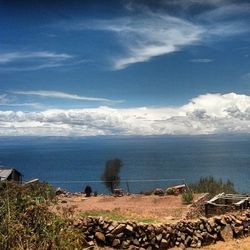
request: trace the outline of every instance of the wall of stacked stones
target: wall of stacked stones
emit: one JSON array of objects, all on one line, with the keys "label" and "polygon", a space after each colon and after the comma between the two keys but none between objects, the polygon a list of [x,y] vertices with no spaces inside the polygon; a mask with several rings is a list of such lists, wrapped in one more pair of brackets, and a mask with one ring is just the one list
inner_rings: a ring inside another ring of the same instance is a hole
[{"label": "wall of stacked stones", "polygon": [[90,247],[95,245],[104,246],[110,246],[119,249],[141,249],[139,250],[167,249],[176,246],[183,248],[190,247],[197,248],[206,245],[212,244],[220,240],[227,240],[233,238],[243,237],[250,234],[250,211],[239,214],[231,214],[213,217],[208,219],[203,217],[195,221],[180,221],[175,224],[153,225],[140,224],[135,222],[125,222],[107,221],[101,218],[94,218],[90,217],[79,219],[74,222],[74,226],[81,230]]}]

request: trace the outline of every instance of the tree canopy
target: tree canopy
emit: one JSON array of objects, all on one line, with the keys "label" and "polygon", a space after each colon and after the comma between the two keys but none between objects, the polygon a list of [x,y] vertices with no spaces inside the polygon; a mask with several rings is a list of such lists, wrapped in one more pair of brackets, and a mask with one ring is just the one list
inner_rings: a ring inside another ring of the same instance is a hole
[{"label": "tree canopy", "polygon": [[120,175],[119,177],[121,166],[122,168],[123,164],[121,160],[116,158],[117,159],[113,159],[106,161],[105,168],[103,173],[101,177],[101,179],[104,183],[108,190],[113,193],[115,188],[118,188],[120,183]]}]

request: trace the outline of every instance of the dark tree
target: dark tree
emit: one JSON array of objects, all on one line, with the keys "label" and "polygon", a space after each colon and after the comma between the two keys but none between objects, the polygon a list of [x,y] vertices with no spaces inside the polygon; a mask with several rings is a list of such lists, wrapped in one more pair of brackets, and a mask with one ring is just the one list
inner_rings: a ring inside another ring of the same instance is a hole
[{"label": "dark tree", "polygon": [[112,192],[113,193],[115,188],[118,188],[120,183],[120,175],[119,177],[120,170],[123,165],[122,161],[119,159],[111,159],[113,160],[108,160],[106,163],[103,175],[102,174],[101,179],[104,183],[108,190]]}]

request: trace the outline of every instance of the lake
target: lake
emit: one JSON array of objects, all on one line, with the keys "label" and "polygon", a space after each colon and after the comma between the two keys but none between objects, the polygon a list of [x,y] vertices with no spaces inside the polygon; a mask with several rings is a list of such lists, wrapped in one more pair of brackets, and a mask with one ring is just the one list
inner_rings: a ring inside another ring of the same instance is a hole
[{"label": "lake", "polygon": [[217,178],[228,179],[234,182],[238,191],[245,192],[249,192],[250,188],[250,184],[249,180],[250,174],[250,136],[191,136],[181,137],[169,136],[167,137],[85,137],[80,138],[68,137],[4,137],[0,138],[0,165],[4,165],[13,167],[22,172],[25,180],[36,178],[51,183],[57,187],[65,188],[71,191],[82,191],[84,186],[90,184],[93,190],[99,193],[103,193],[107,192],[105,187],[100,180],[102,174],[107,160],[117,158],[121,159],[124,165],[121,170],[120,176],[122,181],[121,186],[125,189],[129,188],[131,192],[137,192],[149,190],[156,187],[160,187],[165,188],[171,185],[183,183],[183,179],[188,183],[192,183],[196,181],[201,177],[212,175]]}]

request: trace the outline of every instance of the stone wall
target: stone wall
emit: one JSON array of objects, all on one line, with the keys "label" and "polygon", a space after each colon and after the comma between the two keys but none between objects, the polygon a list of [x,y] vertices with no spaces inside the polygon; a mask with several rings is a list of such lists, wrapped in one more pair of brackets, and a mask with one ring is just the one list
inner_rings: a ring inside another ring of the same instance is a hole
[{"label": "stone wall", "polygon": [[167,249],[176,246],[183,248],[190,247],[197,248],[203,245],[212,244],[219,240],[228,240],[228,238],[235,238],[249,235],[250,231],[250,211],[239,214],[230,214],[222,216],[218,216],[208,219],[203,217],[195,221],[180,221],[175,224],[153,225],[139,224],[135,222],[123,222],[107,221],[101,218],[94,218],[90,217],[79,219],[74,221],[74,226],[81,230],[90,247],[95,245],[108,246],[119,249],[141,249],[139,250]]}]

